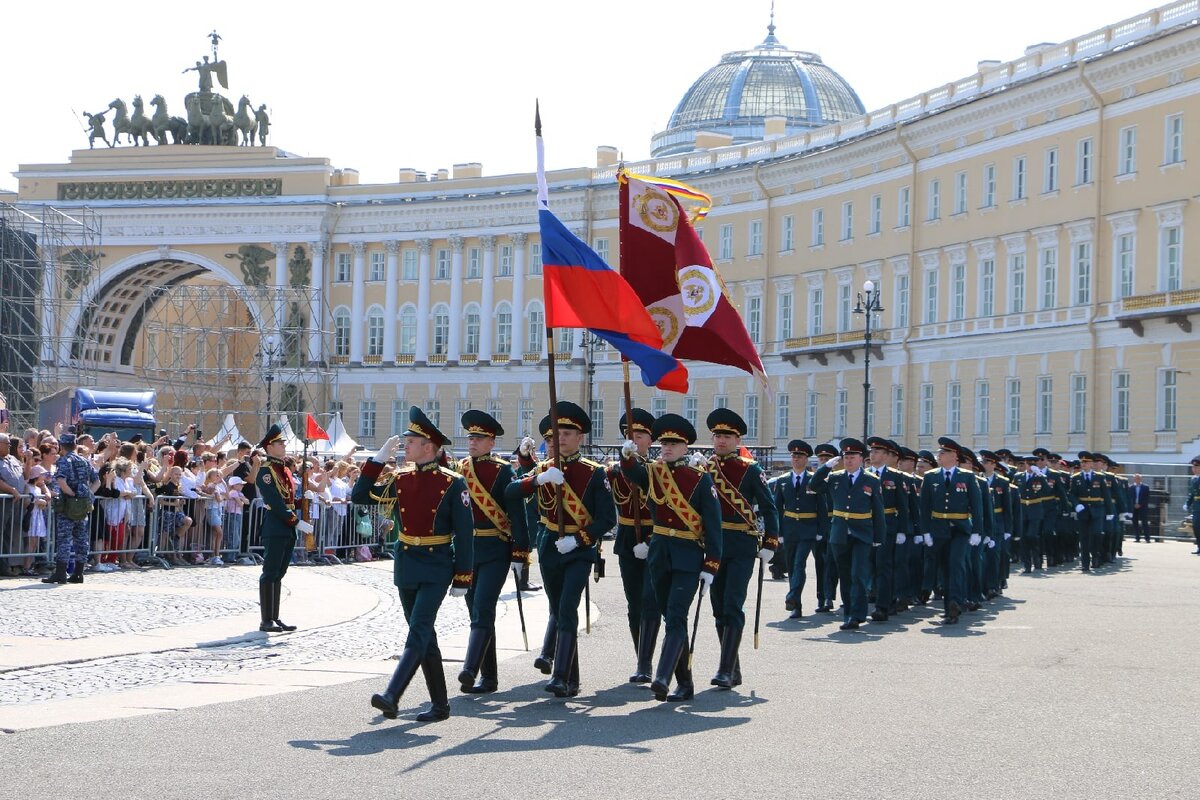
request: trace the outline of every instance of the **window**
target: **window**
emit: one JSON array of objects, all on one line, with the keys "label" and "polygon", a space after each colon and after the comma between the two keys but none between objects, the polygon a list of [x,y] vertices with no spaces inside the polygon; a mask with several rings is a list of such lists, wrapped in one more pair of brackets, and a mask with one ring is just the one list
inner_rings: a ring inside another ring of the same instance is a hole
[{"label": "window", "polygon": [[409,406],[403,398],[395,398],[392,403],[392,431],[403,431],[408,429],[408,416]]},{"label": "window", "polygon": [[934,179],[929,182],[928,191],[928,209],[927,220],[932,221],[940,219],[941,214],[940,197],[940,180]]},{"label": "window", "polygon": [[1041,435],[1050,434],[1052,430],[1053,418],[1053,379],[1048,376],[1037,377],[1036,392],[1036,410],[1035,433]]},{"label": "window", "polygon": [[981,208],[991,208],[995,206],[996,186],[996,169],[994,164],[988,164],[983,169],[983,180],[981,200]]},{"label": "window", "polygon": [[763,241],[762,243],[763,226],[761,220],[752,220],[749,225],[749,236],[747,256],[757,256],[762,254]]},{"label": "window", "polygon": [[518,402],[518,422],[519,434],[523,436],[527,435],[540,438],[539,433],[534,430],[533,411],[533,401],[529,399],[520,399]]},{"label": "window", "polygon": [[967,212],[967,195],[968,191],[967,180],[967,174],[964,170],[955,174],[955,189],[954,214],[962,214]]},{"label": "window", "polygon": [[146,337],[146,356],[145,361],[148,366],[157,367],[162,365],[159,362],[159,354],[158,333],[149,332]]},{"label": "window", "polygon": [[847,435],[848,415],[848,393],[846,389],[841,388],[836,391],[835,398],[835,424],[834,437],[843,437]]},{"label": "window", "polygon": [[1092,183],[1093,142],[1092,138],[1085,138],[1079,140],[1077,144],[1076,175],[1076,181],[1077,185],[1086,185]]},{"label": "window", "polygon": [[813,391],[806,392],[806,407],[805,436],[810,438],[817,436],[818,422],[818,401],[819,395]]},{"label": "window", "polygon": [[1005,417],[1005,435],[1020,435],[1021,390],[1021,383],[1019,379],[1010,378],[1006,382]]},{"label": "window", "polygon": [[939,275],[938,270],[934,269],[925,271],[926,293],[925,313],[924,324],[932,324],[938,322],[938,279]]},{"label": "window", "polygon": [[841,212],[841,241],[847,241],[853,239],[853,202],[847,201],[842,203]]},{"label": "window", "polygon": [[905,328],[909,326],[909,315],[910,293],[909,276],[906,274],[895,276],[896,293],[895,318],[895,325],[899,328]]},{"label": "window", "polygon": [[749,336],[752,342],[756,344],[760,344],[762,339],[762,300],[761,296],[751,296],[746,298],[746,319]]},{"label": "window", "polygon": [[593,242],[593,249],[600,258],[607,264],[609,263],[609,242],[608,238],[596,238]]},{"label": "window", "polygon": [[1117,175],[1129,175],[1137,172],[1136,157],[1136,138],[1137,130],[1136,126],[1128,126],[1120,130],[1119,135],[1118,162]]},{"label": "window", "polygon": [[441,423],[440,414],[440,400],[431,398],[426,401],[424,409],[429,419],[435,427],[440,427]]},{"label": "window", "polygon": [[1088,305],[1091,301],[1092,244],[1090,242],[1080,242],[1075,245],[1073,255],[1073,265],[1074,283],[1073,301],[1075,305]]},{"label": "window", "polygon": [[498,422],[502,423],[503,403],[500,398],[489,398],[486,402],[486,412]]},{"label": "window", "polygon": [[903,436],[904,432],[904,387],[899,384],[893,384],[891,394],[891,434],[894,436]]},{"label": "window", "polygon": [[988,381],[976,381],[975,388],[975,416],[974,431],[975,435],[988,435],[990,428],[990,385]]},{"label": "window", "polygon": [[383,314],[377,310],[373,310],[368,314],[367,321],[367,350],[366,355],[371,356],[382,356],[383,350],[384,322]]},{"label": "window", "polygon": [[202,336],[196,338],[195,347],[195,366],[198,370],[207,368],[207,339]]},{"label": "window", "polygon": [[482,277],[482,252],[480,248],[477,247],[468,249],[467,270],[466,278],[470,279],[477,279]]},{"label": "window", "polygon": [[539,308],[535,308],[528,311],[527,326],[527,345],[526,350],[530,353],[541,353],[543,349],[545,326],[544,312]]},{"label": "window", "polygon": [[412,355],[416,353],[417,327],[417,310],[411,306],[407,306],[400,312],[399,335],[399,352],[403,354]]},{"label": "window", "polygon": [[1164,164],[1174,164],[1183,162],[1183,115],[1175,114],[1167,117],[1165,123]]},{"label": "window", "polygon": [[876,391],[873,386],[867,393],[866,412],[866,429],[869,431],[875,431],[875,395]]},{"label": "window", "polygon": [[1057,192],[1059,188],[1059,151],[1057,147],[1049,148],[1045,151],[1044,162],[1043,193],[1050,193]]},{"label": "window", "polygon": [[667,401],[665,397],[655,397],[651,399],[651,414],[656,418],[657,418],[667,413]]},{"label": "window", "polygon": [[1027,198],[1027,158],[1024,156],[1019,156],[1014,159],[1013,166],[1013,200],[1020,200]]},{"label": "window", "polygon": [[921,384],[920,419],[920,435],[925,436],[933,436],[934,399],[934,386],[930,383]]},{"label": "window", "polygon": [[1181,287],[1182,253],[1181,230],[1180,226],[1170,226],[1162,229],[1160,233],[1160,291],[1178,291]]},{"label": "window", "polygon": [[1041,286],[1039,308],[1044,310],[1057,307],[1057,250],[1051,248],[1040,251],[1040,268]]},{"label": "window", "polygon": [[959,434],[961,423],[961,384],[958,382],[952,382],[947,385],[947,415],[946,424],[948,434],[952,436]]},{"label": "window", "polygon": [[502,303],[496,308],[495,323],[496,327],[495,336],[495,354],[504,355],[510,353],[512,344],[512,327],[513,323],[511,307],[506,303]]},{"label": "window", "polygon": [[1159,382],[1158,393],[1157,431],[1174,431],[1177,427],[1177,409],[1176,400],[1177,370],[1166,368],[1158,371]]},{"label": "window", "polygon": [[1113,372],[1112,431],[1117,432],[1128,432],[1130,424],[1130,405],[1131,387],[1130,374],[1126,371]]},{"label": "window", "polygon": [[1086,375],[1076,374],[1071,376],[1071,395],[1069,421],[1069,432],[1077,434],[1086,432],[1087,396],[1087,382]]},{"label": "window", "polygon": [[979,317],[992,317],[995,313],[995,263],[993,259],[985,259],[980,262],[980,296]]},{"label": "window", "polygon": [[963,262],[952,265],[952,290],[950,319],[957,321],[965,318],[966,280],[966,266]]},{"label": "window", "polygon": [[732,259],[733,249],[733,228],[732,224],[722,224],[719,229],[719,247],[718,258],[721,260],[728,260]]},{"label": "window", "polygon": [[794,216],[790,215],[785,215],[782,219],[780,250],[783,252],[789,252],[794,250]]},{"label": "window", "polygon": [[350,352],[350,335],[351,316],[349,311],[345,309],[338,309],[333,316],[334,327],[333,346],[333,355],[341,357],[348,357]]},{"label": "window", "polygon": [[359,407],[359,438],[372,439],[376,436],[376,404],[374,400],[361,400]]},{"label": "window", "polygon": [[812,213],[812,234],[811,245],[815,247],[824,245],[824,214],[823,209],[815,209]]},{"label": "window", "polygon": [[881,232],[882,216],[882,197],[878,194],[874,194],[870,200],[870,234],[877,234]]},{"label": "window", "polygon": [[381,282],[385,280],[386,272],[386,253],[382,251],[372,251],[369,255],[369,264],[368,281]]},{"label": "window", "polygon": [[591,431],[590,436],[590,440],[594,442],[602,442],[605,436],[604,415],[604,402],[603,398],[596,398],[591,400],[590,405]]},{"label": "window", "polygon": [[838,332],[844,332],[849,331],[852,326],[851,320],[852,316],[852,289],[851,285],[847,283],[839,284],[838,323]]},{"label": "window", "polygon": [[349,282],[351,279],[351,253],[339,252],[335,255],[334,270],[334,282]]},{"label": "window", "polygon": [[416,250],[408,249],[403,251],[402,264],[402,278],[405,280],[418,280],[418,254]]},{"label": "window", "polygon": [[759,398],[757,394],[747,394],[744,399],[744,417],[747,427],[747,431],[746,438],[753,440],[757,440],[759,433]]},{"label": "window", "polygon": [[556,353],[568,354],[573,350],[574,338],[574,329],[568,328],[559,328],[558,333],[559,338],[555,345]]},{"label": "window", "polygon": [[1010,313],[1023,313],[1025,308],[1026,282],[1026,257],[1024,253],[1009,255],[1009,282],[1010,288],[1009,307]]},{"label": "window", "polygon": [[499,253],[497,269],[497,277],[511,277],[513,274],[513,249],[511,245],[503,245],[499,247]]},{"label": "window", "polygon": [[543,271],[542,254],[542,247],[540,242],[534,242],[529,244],[529,275],[541,275]]},{"label": "window", "polygon": [[725,395],[718,395],[714,397],[714,408],[728,408],[728,397]]},{"label": "window", "polygon": [[432,316],[433,332],[433,354],[447,354],[450,325],[448,308],[442,304],[434,308]]},{"label": "window", "polygon": [[683,403],[683,415],[687,421],[695,427],[698,423],[698,398],[689,396],[684,398]]},{"label": "window", "polygon": [[216,355],[217,363],[217,369],[223,371],[228,369],[228,344],[226,340],[222,339],[217,342],[217,351]]},{"label": "window", "polygon": [[900,188],[898,195],[897,227],[902,228],[910,226],[911,222],[911,188],[907,186]]},{"label": "window", "polygon": [[823,287],[811,288],[809,294],[809,335],[814,336],[822,334],[823,330]]},{"label": "window", "polygon": [[778,339],[782,341],[792,338],[793,334],[793,295],[789,292],[787,293],[782,293],[778,295],[778,307],[777,311],[778,319]]},{"label": "window", "polygon": [[464,339],[463,352],[467,354],[479,355],[481,328],[481,316],[477,307],[469,307],[464,316]]},{"label": "window", "polygon": [[437,250],[436,255],[436,264],[434,278],[440,280],[448,280],[450,273],[450,250],[443,248]]},{"label": "window", "polygon": [[1126,298],[1134,295],[1135,261],[1135,239],[1133,234],[1122,234],[1117,238],[1116,255],[1120,298]]},{"label": "window", "polygon": [[775,438],[780,439],[787,439],[789,435],[789,410],[790,396],[784,392],[779,392],[776,398],[776,415]]},{"label": "window", "polygon": [[704,229],[701,227],[695,227],[694,229],[698,239],[702,242],[704,241]]}]

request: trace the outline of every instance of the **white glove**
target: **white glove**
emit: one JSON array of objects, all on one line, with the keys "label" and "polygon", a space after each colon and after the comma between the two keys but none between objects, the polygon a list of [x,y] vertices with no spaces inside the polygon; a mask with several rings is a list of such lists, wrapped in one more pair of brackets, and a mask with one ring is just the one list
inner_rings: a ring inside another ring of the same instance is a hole
[{"label": "white glove", "polygon": [[816,537],[816,541],[823,541],[824,537],[821,535],[817,535]]},{"label": "white glove", "polygon": [[709,588],[712,586],[715,576],[710,573],[701,571],[700,576],[701,585],[705,588]]},{"label": "white glove", "polygon": [[557,539],[555,545],[560,554],[565,555],[578,548],[578,541],[573,537],[570,536]]},{"label": "white glove", "polygon": [[1012,535],[1010,532],[1005,532],[1003,535],[1004,540],[1006,541],[1011,539]]},{"label": "white glove", "polygon": [[707,457],[703,453],[697,452],[690,455],[690,466],[697,468],[704,468],[708,461]]},{"label": "white glove", "polygon": [[621,455],[622,459],[630,459],[637,451],[636,444],[631,440],[625,440],[621,447]]},{"label": "white glove", "polygon": [[564,483],[564,476],[560,469],[552,466],[537,475],[535,481],[539,486],[547,483],[558,485]]},{"label": "white glove", "polygon": [[993,549],[996,547],[996,543],[993,539],[992,541],[989,537],[987,544],[988,549]]},{"label": "white glove", "polygon": [[464,597],[469,589],[462,587],[454,587],[452,586],[449,591],[449,596],[457,598],[460,597]]},{"label": "white glove", "polygon": [[1132,522],[1132,516],[1133,518],[1132,512],[1125,512],[1121,514],[1122,521],[1128,523]]},{"label": "white glove", "polygon": [[519,454],[528,458],[532,456],[535,448],[535,441],[530,437],[526,436],[519,442],[518,449]]},{"label": "white glove", "polygon": [[1084,511],[1085,507],[1083,504],[1077,504],[1075,508],[1075,512],[1078,513]]},{"label": "white glove", "polygon": [[840,464],[842,459],[840,455],[838,455],[833,457],[827,461],[825,466],[827,466],[832,470],[836,469]]},{"label": "white glove", "polygon": [[981,541],[981,536],[978,534],[972,533],[969,538],[969,545],[973,547],[980,545]]},{"label": "white glove", "polygon": [[775,551],[766,548],[762,548],[758,553],[758,558],[764,562],[764,564],[770,561],[774,555]]},{"label": "white glove", "polygon": [[778,542],[781,545],[785,543],[785,539],[783,535],[781,534],[777,536]]},{"label": "white glove", "polygon": [[985,536],[983,539],[983,544],[986,546],[992,546],[993,542],[992,538],[989,536]]},{"label": "white glove", "polygon": [[907,539],[906,534],[901,532],[896,534],[896,544],[901,545],[905,544]]},{"label": "white glove", "polygon": [[648,543],[642,542],[635,545],[632,549],[634,556],[639,559],[644,560],[648,557],[649,547]]},{"label": "white glove", "polygon": [[526,565],[522,562],[512,562],[512,569],[516,574],[518,581],[524,576],[525,569]]},{"label": "white glove", "polygon": [[925,533],[923,539],[924,537],[924,542],[927,547],[933,547],[933,536],[929,533]]},{"label": "white glove", "polygon": [[1109,514],[1105,516],[1106,521],[1111,521],[1114,519],[1114,515],[1110,514]]},{"label": "white glove", "polygon": [[373,458],[373,460],[379,463],[386,463],[389,459],[393,457],[401,442],[402,436],[397,435],[388,438]]},{"label": "white glove", "polygon": [[312,524],[304,520],[300,520],[295,527],[297,531],[303,534],[312,534],[314,529]]}]

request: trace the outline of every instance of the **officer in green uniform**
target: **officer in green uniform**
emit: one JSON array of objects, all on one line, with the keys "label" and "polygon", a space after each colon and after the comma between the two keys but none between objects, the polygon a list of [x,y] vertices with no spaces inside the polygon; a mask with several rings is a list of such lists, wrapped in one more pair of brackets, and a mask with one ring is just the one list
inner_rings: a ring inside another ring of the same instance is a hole
[{"label": "officer in green uniform", "polygon": [[471,615],[471,631],[459,678],[461,692],[470,693],[487,693],[496,691],[498,684],[495,632],[495,611],[501,590],[511,571],[515,570],[519,576],[528,566],[530,550],[523,502],[506,498],[505,491],[514,478],[514,471],[508,460],[493,454],[497,437],[504,434],[503,426],[490,415],[480,410],[468,410],[460,419],[468,438],[468,455],[457,463],[457,472],[462,475],[470,495],[474,529],[473,552],[473,577],[465,598]]},{"label": "officer in green uniform", "polygon": [[1079,528],[1081,563],[1081,570],[1089,573],[1094,563],[1097,567],[1102,562],[1103,532],[1104,524],[1112,500],[1107,481],[1095,469],[1096,462],[1092,453],[1083,450],[1078,453],[1081,470],[1070,478],[1069,495]]},{"label": "officer in green uniform", "polygon": [[[1118,555],[1123,555],[1123,540],[1124,522],[1132,519],[1131,508],[1129,502],[1129,486],[1127,478],[1116,471],[1121,466],[1110,457],[1101,453],[1094,453],[1096,460],[1104,462],[1103,474],[1108,481],[1112,502],[1111,511],[1113,518],[1105,522],[1111,536],[1107,553],[1109,561],[1114,561]],[[1100,468],[1097,463],[1096,468]]]},{"label": "officer in green uniform", "polygon": [[[834,601],[836,600],[839,577],[838,569],[830,541],[831,521],[828,494],[818,493],[817,497],[824,511],[824,521],[818,520],[819,532],[816,541],[815,549],[820,551],[824,557],[824,566],[822,571],[817,574],[820,585],[819,596],[824,596],[824,604],[817,607],[818,613],[834,613]],[[818,468],[839,455],[838,448],[829,443],[822,443],[815,446],[814,451]]]},{"label": "officer in green uniform", "polygon": [[[612,464],[607,471],[617,507],[618,526],[613,548],[619,562],[622,584],[627,603],[627,618],[634,645],[637,665],[629,680],[634,683],[650,683],[652,679],[653,655],[660,626],[661,616],[655,602],[646,567],[653,524],[644,491],[633,486],[622,472],[620,464]],[[649,450],[654,417],[642,408],[632,408],[632,424],[624,413],[620,419],[620,431],[636,446],[633,458],[644,464],[649,463]]]},{"label": "officer in green uniform", "polygon": [[983,468],[974,452],[969,448],[961,447],[959,466],[963,473],[971,473],[978,482],[982,508],[981,524],[976,529],[981,538],[978,544],[972,544],[968,551],[968,573],[967,610],[976,612],[986,600],[984,585],[984,552],[991,543],[993,520],[992,499],[983,476]]},{"label": "officer in green uniform", "polygon": [[921,605],[920,592],[922,584],[923,562],[926,549],[921,536],[920,507],[919,501],[921,478],[916,469],[919,456],[917,452],[904,446],[899,445],[900,456],[897,460],[897,468],[905,476],[904,485],[908,496],[909,518],[909,533],[905,563],[896,562],[896,570],[904,569],[906,573],[907,593],[905,594],[898,581],[898,611],[905,610],[908,605]]},{"label": "officer in green uniform", "polygon": [[371,696],[371,705],[389,719],[396,719],[399,700],[419,668],[423,671],[432,702],[431,709],[415,717],[420,723],[448,719],[450,710],[440,651],[434,627],[436,616],[448,589],[452,597],[465,597],[472,580],[473,523],[469,490],[461,476],[437,463],[438,451],[449,441],[417,406],[409,410],[409,428],[403,433],[406,463],[382,490],[375,484],[386,462],[393,456],[402,436],[390,437],[376,455],[365,463],[352,491],[351,502],[358,505],[391,505],[392,520],[399,537],[394,550],[394,577],[409,629],[403,652],[385,692]]},{"label": "officer in green uniform", "polygon": [[[719,408],[709,414],[705,422],[712,434],[713,456],[707,461],[707,469],[714,483],[721,506],[723,539],[721,549],[721,564],[711,590],[711,604],[718,635],[722,643],[718,671],[709,684],[729,689],[741,683],[738,652],[745,623],[744,605],[756,557],[765,565],[773,556],[778,545],[776,508],[762,468],[753,459],[739,455],[740,439],[748,431],[745,421],[731,409]],[[758,515],[763,519],[764,532],[761,542],[757,525]]]},{"label": "officer in green uniform", "polygon": [[[967,577],[969,548],[981,544],[983,509],[979,483],[971,472],[965,473],[958,468],[961,446],[950,437],[940,437],[937,458],[939,468],[924,473],[920,502],[924,542],[934,555],[934,564],[948,577],[944,599],[944,625],[956,624],[967,601]],[[926,569],[924,590],[932,589],[933,579]]]},{"label": "officer in green uniform", "polygon": [[[644,491],[649,499],[654,533],[649,544],[649,576],[656,598],[656,607],[662,609],[665,625],[663,648],[651,688],[657,700],[680,701],[694,697],[694,685],[687,646],[689,609],[699,585],[711,586],[720,564],[722,540],[720,507],[711,477],[702,467],[692,465],[688,457],[688,446],[696,441],[696,430],[683,416],[667,413],[653,423],[651,436],[661,444],[661,459],[653,462],[639,459],[636,442],[626,441],[622,449],[620,469],[629,482]],[[676,690],[668,694],[673,672],[676,679]]]},{"label": "officer in green uniform", "polygon": [[1004,567],[1008,560],[1008,548],[1013,528],[1012,493],[1010,480],[1000,471],[1000,456],[995,452],[984,449],[978,453],[983,468],[982,474],[991,502],[992,525],[991,542],[985,551],[983,590],[987,599],[992,599],[1001,594],[1005,572]]},{"label": "officer in green uniform", "polygon": [[295,631],[296,627],[284,623],[280,618],[281,581],[287,571],[297,539],[297,531],[312,532],[312,526],[301,520],[296,507],[296,487],[292,474],[283,461],[286,454],[286,443],[281,426],[274,424],[259,444],[266,454],[266,460],[259,468],[254,478],[257,494],[264,506],[260,535],[264,546],[263,565],[259,586],[261,618],[260,631],[267,632]]},{"label": "officer in green uniform", "polygon": [[1197,546],[1193,553],[1200,556],[1200,456],[1191,458],[1190,465],[1192,477],[1189,481],[1186,499],[1184,505],[1184,510],[1191,513],[1193,534]]},{"label": "officer in green uniform", "polygon": [[1070,475],[1059,468],[1060,456],[1043,447],[1033,449],[1033,455],[1038,458],[1037,464],[1049,492],[1045,504],[1045,518],[1042,530],[1042,550],[1045,555],[1047,568],[1057,566],[1063,561],[1061,549],[1060,530],[1064,539],[1069,535],[1069,528],[1073,526],[1069,516],[1070,509],[1067,493]]},{"label": "officer in green uniform", "polygon": [[871,614],[871,620],[878,622],[888,621],[889,614],[897,612],[897,589],[902,587],[905,597],[908,592],[907,580],[897,577],[898,565],[906,564],[908,556],[908,538],[911,534],[909,523],[909,495],[905,488],[905,475],[896,467],[900,454],[899,445],[883,437],[871,436],[866,441],[871,469],[879,479],[885,518],[885,535],[879,546],[874,549],[876,607]]},{"label": "officer in green uniform", "polygon": [[814,490],[812,484],[812,471],[807,468],[814,449],[806,441],[797,439],[787,443],[791,457],[791,470],[770,482],[779,519],[779,526],[789,577],[789,591],[785,599],[785,609],[791,612],[791,619],[803,618],[802,594],[805,586],[808,557],[812,553],[815,568],[818,611],[826,605],[824,573],[825,569],[825,530],[828,524],[828,516],[824,497]]},{"label": "officer in green uniform", "polygon": [[550,607],[557,624],[557,637],[552,668],[552,677],[544,689],[558,697],[576,696],[579,691],[579,667],[577,645],[578,609],[584,588],[596,560],[600,539],[617,523],[611,488],[604,465],[582,457],[579,450],[591,427],[590,417],[579,406],[568,401],[559,401],[553,410],[559,430],[557,449],[561,469],[548,460],[539,464],[525,477],[509,485],[507,495],[514,500],[537,494],[539,518],[538,554]]}]

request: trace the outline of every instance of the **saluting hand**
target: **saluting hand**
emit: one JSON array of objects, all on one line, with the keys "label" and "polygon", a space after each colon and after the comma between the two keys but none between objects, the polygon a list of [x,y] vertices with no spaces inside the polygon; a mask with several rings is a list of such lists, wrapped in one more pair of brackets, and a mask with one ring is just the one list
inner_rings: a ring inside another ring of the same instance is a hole
[{"label": "saluting hand", "polygon": [[535,442],[531,437],[525,436],[520,442],[518,446],[518,451],[522,456],[531,457],[535,447]]},{"label": "saluting hand", "polygon": [[379,463],[386,463],[389,459],[393,457],[399,446],[402,437],[398,435],[393,435],[387,439],[383,445],[374,457],[373,460]]},{"label": "saluting hand", "polygon": [[629,459],[636,453],[637,449],[636,444],[631,440],[625,440],[621,447],[621,455],[623,459]]}]

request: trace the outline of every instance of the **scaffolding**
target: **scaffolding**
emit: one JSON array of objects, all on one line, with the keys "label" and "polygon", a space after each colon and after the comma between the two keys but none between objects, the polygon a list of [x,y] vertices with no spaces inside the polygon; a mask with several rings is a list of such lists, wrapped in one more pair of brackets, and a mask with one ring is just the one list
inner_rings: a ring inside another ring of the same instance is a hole
[{"label": "scaffolding", "polygon": [[12,418],[10,430],[19,431],[37,424],[37,400],[69,385],[93,385],[97,367],[90,359],[95,349],[69,340],[65,331],[68,318],[80,318],[91,312],[87,307],[95,293],[101,249],[101,225],[99,217],[87,207],[64,210],[50,206],[19,206],[0,202],[0,342],[0,393],[6,400]]}]

